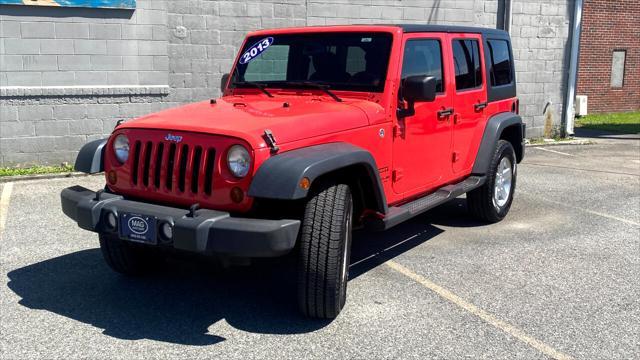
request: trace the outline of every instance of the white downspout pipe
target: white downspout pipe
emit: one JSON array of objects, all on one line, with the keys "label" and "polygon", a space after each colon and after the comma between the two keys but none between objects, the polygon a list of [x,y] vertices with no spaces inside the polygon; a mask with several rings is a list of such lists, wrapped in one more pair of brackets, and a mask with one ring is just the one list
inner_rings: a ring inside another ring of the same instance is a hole
[{"label": "white downspout pipe", "polygon": [[570,136],[574,134],[574,119],[575,115],[574,108],[574,103],[575,99],[577,82],[578,62],[580,42],[581,27],[582,23],[583,0],[575,0],[572,34],[570,45],[570,53],[569,74],[567,84],[567,89],[566,96],[564,100],[564,136]]}]

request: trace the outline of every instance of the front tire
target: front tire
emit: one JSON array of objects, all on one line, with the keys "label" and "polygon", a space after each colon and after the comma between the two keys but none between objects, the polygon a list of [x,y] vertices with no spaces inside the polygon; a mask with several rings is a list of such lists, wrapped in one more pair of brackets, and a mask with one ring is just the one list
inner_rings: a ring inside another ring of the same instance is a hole
[{"label": "front tire", "polygon": [[306,204],[301,232],[298,267],[298,301],[301,312],[307,316],[317,318],[335,318],[345,305],[352,234],[352,223],[353,203],[349,186],[342,184],[324,187],[314,194]]},{"label": "front tire", "polygon": [[467,193],[467,205],[470,213],[481,220],[493,223],[501,221],[507,214],[511,206],[516,184],[516,169],[517,169],[515,152],[512,145],[507,141],[503,140],[499,140],[494,153],[487,176],[486,183],[482,186]]},{"label": "front tire", "polygon": [[157,261],[156,255],[153,249],[146,249],[141,246],[137,246],[128,242],[121,240],[117,236],[108,234],[99,234],[100,247],[104,259],[108,266],[113,270],[124,275],[135,276],[141,275],[151,268]]}]

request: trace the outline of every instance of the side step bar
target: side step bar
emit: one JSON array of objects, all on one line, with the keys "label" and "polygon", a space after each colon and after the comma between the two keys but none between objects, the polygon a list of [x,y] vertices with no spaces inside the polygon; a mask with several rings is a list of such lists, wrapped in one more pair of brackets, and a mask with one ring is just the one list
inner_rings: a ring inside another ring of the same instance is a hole
[{"label": "side step bar", "polygon": [[430,194],[402,205],[389,207],[387,214],[384,218],[370,218],[365,220],[365,226],[370,229],[379,231],[388,229],[422,213],[483,185],[486,180],[486,176],[471,176],[460,182],[442,187]]}]

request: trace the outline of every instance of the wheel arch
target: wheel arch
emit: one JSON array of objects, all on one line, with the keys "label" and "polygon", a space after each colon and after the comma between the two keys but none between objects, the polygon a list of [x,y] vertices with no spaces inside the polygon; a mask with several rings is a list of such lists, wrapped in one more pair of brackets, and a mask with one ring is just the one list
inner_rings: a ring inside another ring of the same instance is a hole
[{"label": "wheel arch", "polygon": [[[297,200],[307,198],[310,189],[318,184],[330,181],[344,183],[350,186],[354,199],[354,204],[383,213],[387,212],[387,204],[375,160],[371,154],[366,150],[351,144],[340,142],[312,146],[289,151],[271,157],[260,166],[255,175],[249,188],[248,195],[257,198],[279,200]],[[299,185],[303,178],[308,178],[311,183],[310,188],[304,189]]]},{"label": "wheel arch", "polygon": [[74,169],[77,171],[89,174],[98,173],[104,171],[104,156],[105,146],[107,142],[107,139],[98,139],[87,143],[81,148],[76,158]]},{"label": "wheel arch", "polygon": [[489,168],[495,145],[500,140],[505,140],[511,143],[516,153],[516,159],[518,163],[523,159],[525,150],[524,143],[525,129],[521,117],[515,113],[509,112],[504,112],[492,116],[487,122],[471,174],[482,175],[486,174]]},{"label": "wheel arch", "polygon": [[522,132],[522,128],[518,124],[514,124],[508,126],[504,128],[500,135],[499,139],[507,141],[511,143],[515,151],[517,163],[520,163],[524,156],[524,144],[522,143],[523,137]]}]

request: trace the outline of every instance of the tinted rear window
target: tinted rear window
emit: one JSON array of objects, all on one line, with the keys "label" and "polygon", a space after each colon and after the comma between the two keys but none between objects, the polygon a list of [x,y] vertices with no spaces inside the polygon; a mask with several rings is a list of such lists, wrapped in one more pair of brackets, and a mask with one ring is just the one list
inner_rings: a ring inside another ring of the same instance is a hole
[{"label": "tinted rear window", "polygon": [[455,72],[456,90],[472,89],[482,86],[482,74],[479,50],[479,45],[477,40],[461,40],[453,40],[453,49]]},{"label": "tinted rear window", "polygon": [[491,69],[490,73],[492,86],[498,86],[510,84],[513,80],[511,55],[510,55],[508,42],[505,40],[488,40],[489,50],[491,61]]}]

